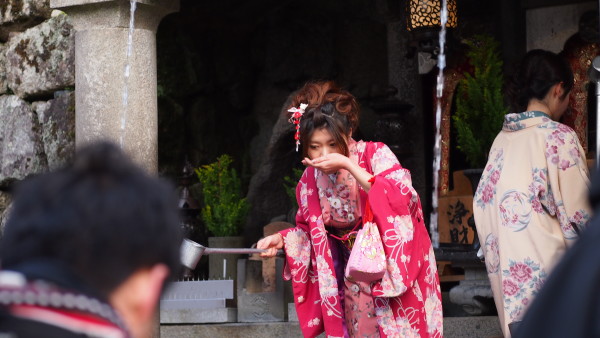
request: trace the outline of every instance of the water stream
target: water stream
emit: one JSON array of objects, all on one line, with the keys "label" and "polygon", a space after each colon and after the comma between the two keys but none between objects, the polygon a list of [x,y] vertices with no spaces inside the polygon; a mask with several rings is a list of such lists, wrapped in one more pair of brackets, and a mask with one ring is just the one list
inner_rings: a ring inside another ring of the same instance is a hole
[{"label": "water stream", "polygon": [[128,35],[127,40],[126,57],[124,71],[124,87],[122,97],[122,109],[120,119],[120,135],[119,140],[121,149],[123,149],[124,143],[124,138],[126,131],[126,127],[128,111],[128,104],[129,92],[128,92],[130,72],[130,59],[132,54],[133,38],[135,20],[136,0],[130,0],[130,15]]},{"label": "water stream", "polygon": [[443,72],[446,64],[445,55],[446,24],[448,19],[447,0],[442,0],[442,6],[440,14],[440,21],[441,27],[439,35],[439,44],[440,48],[438,58],[438,64],[439,72],[437,77],[436,94],[435,135],[434,149],[433,174],[432,212],[430,218],[430,231],[432,243],[435,248],[439,247],[438,218],[438,200],[439,174],[441,158],[441,132],[440,128],[441,122],[441,102],[444,86],[444,76]]}]

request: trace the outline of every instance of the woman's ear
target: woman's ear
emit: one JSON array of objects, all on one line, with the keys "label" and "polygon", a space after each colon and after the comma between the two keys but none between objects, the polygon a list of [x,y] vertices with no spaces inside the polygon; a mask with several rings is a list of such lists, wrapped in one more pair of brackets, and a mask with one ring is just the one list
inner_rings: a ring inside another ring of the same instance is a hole
[{"label": "woman's ear", "polygon": [[555,84],[553,90],[554,88],[555,95],[559,100],[562,99],[565,94],[565,90],[563,82],[558,82],[560,83]]}]

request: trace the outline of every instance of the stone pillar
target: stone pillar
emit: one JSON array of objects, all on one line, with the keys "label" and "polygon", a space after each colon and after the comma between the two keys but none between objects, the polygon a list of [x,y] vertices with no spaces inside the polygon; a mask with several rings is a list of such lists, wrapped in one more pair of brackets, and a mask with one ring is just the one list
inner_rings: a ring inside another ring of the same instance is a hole
[{"label": "stone pillar", "polygon": [[[50,0],[51,7],[65,11],[70,18],[75,30],[76,142],[76,147],[80,147],[88,142],[100,139],[108,139],[118,144],[122,142],[124,150],[131,155],[134,161],[153,174],[157,172],[157,151],[158,147],[157,132],[157,86],[156,63],[156,30],[161,19],[166,15],[179,9],[179,0],[136,0],[135,22],[131,55],[129,59],[130,75],[126,82],[125,73],[130,15],[130,1],[124,0]],[[127,104],[124,104],[123,96],[126,84],[128,95]],[[126,127],[120,127],[123,119]]]}]

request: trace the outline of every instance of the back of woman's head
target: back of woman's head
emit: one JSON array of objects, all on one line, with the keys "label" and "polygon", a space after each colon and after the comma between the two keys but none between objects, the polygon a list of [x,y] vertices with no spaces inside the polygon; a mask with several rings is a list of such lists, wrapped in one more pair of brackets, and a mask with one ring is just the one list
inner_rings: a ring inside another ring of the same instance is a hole
[{"label": "back of woman's head", "polygon": [[316,130],[323,128],[327,129],[331,133],[343,154],[348,154],[348,149],[344,137],[349,136],[358,126],[359,106],[354,96],[347,91],[342,89],[332,81],[319,81],[306,83],[301,89],[297,91],[291,102],[292,107],[298,107],[303,103],[308,105],[300,121],[300,141],[303,151],[303,156],[307,156],[307,149],[312,133]]},{"label": "back of woman's head", "polygon": [[562,83],[563,88],[565,91],[562,98],[566,97],[573,86],[573,74],[571,68],[565,59],[558,55],[549,51],[537,49],[528,52],[518,65],[512,76],[506,84],[505,91],[511,107],[511,112],[514,113],[525,111],[530,100],[535,99],[542,100],[548,93],[551,87],[558,83]]}]

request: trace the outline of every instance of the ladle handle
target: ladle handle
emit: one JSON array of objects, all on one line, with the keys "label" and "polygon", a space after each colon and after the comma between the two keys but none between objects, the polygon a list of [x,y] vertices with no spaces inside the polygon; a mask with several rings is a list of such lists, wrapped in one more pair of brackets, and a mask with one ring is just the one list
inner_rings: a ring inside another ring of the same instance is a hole
[{"label": "ladle handle", "polygon": [[[205,248],[202,254],[204,255],[209,254],[215,253],[216,254],[247,254],[262,253],[266,251],[267,250],[262,249],[250,248]],[[284,251],[280,249],[280,250],[277,251],[277,255],[283,255]]]}]

